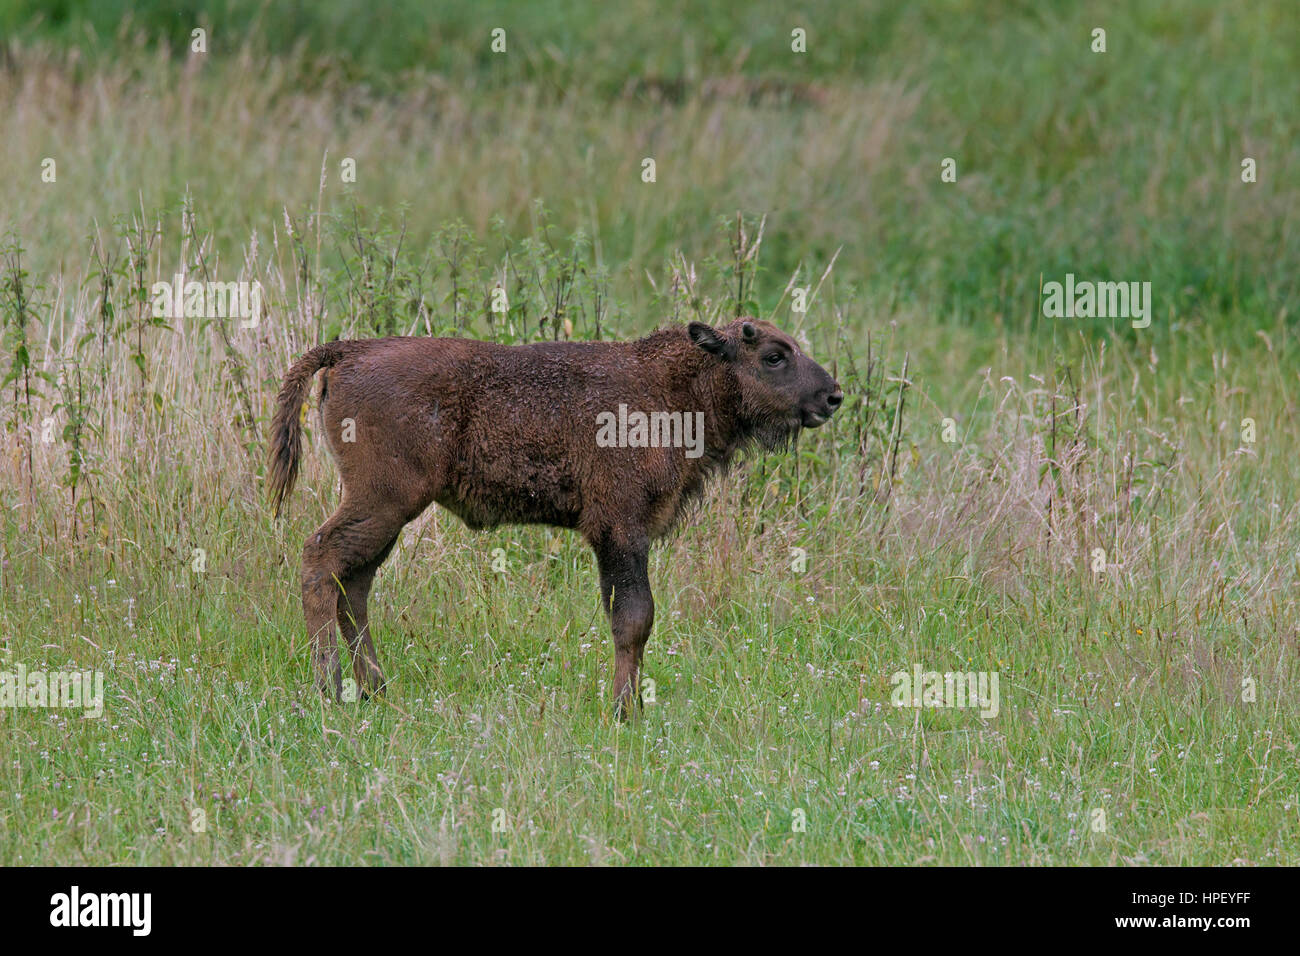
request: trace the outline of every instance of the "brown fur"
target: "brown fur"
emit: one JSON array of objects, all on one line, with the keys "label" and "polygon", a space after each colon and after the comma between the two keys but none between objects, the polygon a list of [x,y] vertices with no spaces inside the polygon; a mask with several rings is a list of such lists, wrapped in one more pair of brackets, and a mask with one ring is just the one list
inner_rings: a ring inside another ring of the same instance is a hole
[{"label": "brown fur", "polygon": [[[348,642],[358,689],[364,694],[381,692],[384,680],[369,631],[366,600],[375,575],[405,525],[435,501],[476,529],[504,523],[539,523],[575,529],[584,535],[598,558],[603,607],[610,618],[616,650],[615,695],[621,717],[639,697],[637,673],[653,620],[653,600],[647,575],[649,543],[667,532],[708,477],[748,444],[779,448],[802,427],[818,427],[843,400],[838,384],[771,323],[738,319],[720,330],[701,323],[667,328],[635,342],[549,343],[509,346],[463,339],[397,338],[333,342],[309,351],[286,374],[272,423],[268,481],[277,516],[293,488],[301,452],[301,408],[312,379],[322,368],[321,419],[342,476],[343,496],[337,511],[304,543],[301,591],[319,687],[337,700],[342,688],[335,622]],[[691,459],[681,447],[600,447],[596,441],[599,413],[616,412],[621,402],[631,411],[704,413],[703,455]],[[344,419],[355,422],[355,442],[343,442]]]}]

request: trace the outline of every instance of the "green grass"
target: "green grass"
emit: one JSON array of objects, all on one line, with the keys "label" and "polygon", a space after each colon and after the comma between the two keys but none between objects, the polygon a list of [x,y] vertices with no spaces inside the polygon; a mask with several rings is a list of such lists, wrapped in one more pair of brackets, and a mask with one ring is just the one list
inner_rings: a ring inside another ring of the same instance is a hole
[{"label": "green grass", "polygon": [[[1,393],[0,669],[100,669],[106,680],[103,718],[50,708],[0,708],[0,863],[1297,864],[1300,860],[1299,531],[1296,313],[1300,140],[1285,78],[1295,73],[1300,24],[1281,1],[1232,11],[1211,2],[1061,5],[963,3],[715,7],[647,18],[640,2],[595,16],[587,3],[408,5],[397,30],[345,3],[259,6],[233,0],[174,17],[177,5],[138,4],[126,30],[116,3],[4,6],[0,208]],[[800,333],[849,393],[843,411],[789,454],[747,459],[651,557],[657,620],[645,661],[656,699],[631,726],[611,718],[611,649],[591,555],[571,534],[529,527],[475,534],[436,509],[411,526],[377,580],[370,615],[391,687],[383,701],[327,707],[313,689],[296,582],[301,544],[337,502],[337,478],[311,416],[305,466],[286,521],[271,521],[262,488],[265,428],[282,372],[321,337],[461,333],[504,341],[637,336],[665,321],[732,315],[737,304]],[[206,270],[216,279],[261,281],[270,312],[253,330],[202,318],[153,322],[136,284]],[[1153,325],[1042,319],[1037,288],[1064,275],[1153,283]],[[998,673],[1000,712],[892,707],[891,675],[913,669]],[[181,53],[192,20],[213,30],[206,58]],[[818,288],[807,314],[792,313],[788,284]],[[506,60],[485,52],[495,25],[510,31]],[[797,20],[810,29],[806,59],[787,52]],[[505,317],[485,306],[498,281],[510,292]],[[748,238],[756,258],[733,250],[738,209]],[[1108,53],[1088,52],[1092,26],[1107,27]],[[1241,157],[1259,160],[1259,183],[1240,182]],[[942,157],[958,159],[958,183],[940,183]],[[357,183],[339,182],[341,158],[357,159]],[[41,158],[57,159],[58,182],[40,182]],[[641,182],[642,157],[657,158],[657,183]]]},{"label": "green grass", "polygon": [[[717,217],[740,209],[769,216],[766,293],[772,296],[799,265],[818,272],[839,246],[841,279],[886,301],[905,299],[946,318],[1033,317],[1040,278],[1066,272],[1149,279],[1166,307],[1202,320],[1275,308],[1296,298],[1300,164],[1293,146],[1299,134],[1286,78],[1300,69],[1300,24],[1283,1],[1232,11],[1215,2],[1063,5],[1052,14],[1022,3],[867,4],[862,11],[823,2],[793,13],[780,4],[708,5],[679,17],[625,5],[619,17],[584,16],[585,4],[415,5],[392,20],[347,15],[362,4],[259,5],[233,0],[188,19],[137,7],[127,38],[113,42],[120,5],[69,3],[67,16],[35,18],[23,2],[10,8],[12,73],[0,73],[0,94],[29,106],[8,121],[0,157],[14,187],[0,214],[0,230],[22,234],[45,270],[74,269],[84,264],[88,231],[134,209],[176,208],[187,188],[208,216],[218,252],[236,261],[254,232],[265,245],[284,215],[315,207],[326,155],[326,209],[408,207],[409,241],[420,246],[446,221],[460,216],[483,235],[498,215],[513,234],[528,230],[530,200],[544,198],[565,231],[585,230],[619,274],[622,299],[645,307],[645,276],[678,247],[696,259],[709,244]],[[207,55],[182,55],[179,33],[228,8],[236,11],[224,33],[215,26]],[[792,54],[786,22],[808,22],[808,54]],[[511,38],[506,55],[490,53],[490,30],[504,22]],[[58,160],[59,184],[39,184],[43,157]],[[341,158],[358,161],[355,189],[339,182]],[[640,162],[648,155],[658,162],[658,182],[642,184]],[[1090,30],[1107,28],[1107,53],[1090,52]],[[1258,161],[1258,182],[1240,182],[1242,157]],[[958,182],[939,181],[944,157],[956,159]]]},{"label": "green grass", "polygon": [[[248,863],[596,862],[1157,863],[1295,863],[1294,659],[1280,659],[1276,632],[1211,615],[1199,627],[1167,608],[1110,598],[1083,582],[1029,585],[1032,603],[994,596],[978,581],[933,570],[886,570],[873,556],[813,548],[807,575],[782,572],[784,540],[769,547],[778,558],[727,574],[715,563],[730,520],[720,517],[688,532],[654,561],[660,619],[646,661],[658,697],[640,722],[625,728],[611,721],[605,684],[612,649],[594,613],[595,575],[586,554],[567,540],[553,558],[540,546],[542,535],[448,533],[437,562],[427,546],[403,547],[380,580],[375,618],[394,689],[384,704],[325,708],[311,688],[289,569],[276,569],[272,542],[242,545],[261,556],[239,570],[222,558],[205,578],[165,569],[148,589],[125,577],[114,587],[52,584],[7,603],[5,625],[15,657],[32,662],[103,667],[109,687],[106,716],[98,721],[29,710],[6,714],[5,862]],[[892,710],[887,675],[917,662],[928,668],[999,671],[1002,712],[989,722],[970,712]],[[486,570],[490,545],[509,548],[512,570],[497,578]],[[1260,702],[1243,705],[1235,682],[1247,672],[1260,680]],[[1107,812],[1107,833],[1091,834],[1086,820],[1098,806]],[[208,814],[207,833],[190,832],[194,807]],[[790,832],[795,807],[807,814],[807,832]],[[506,833],[491,829],[498,808],[506,813]],[[814,533],[795,526],[787,541]]]}]

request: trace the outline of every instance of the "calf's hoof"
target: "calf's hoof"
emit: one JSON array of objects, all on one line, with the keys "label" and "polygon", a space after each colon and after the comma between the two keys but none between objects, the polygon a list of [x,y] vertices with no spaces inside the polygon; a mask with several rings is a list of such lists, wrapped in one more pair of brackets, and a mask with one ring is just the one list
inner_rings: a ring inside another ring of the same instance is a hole
[{"label": "calf's hoof", "polygon": [[640,693],[633,698],[630,694],[618,696],[615,702],[614,709],[614,715],[617,720],[626,723],[634,717],[639,716],[643,708],[643,704]]}]

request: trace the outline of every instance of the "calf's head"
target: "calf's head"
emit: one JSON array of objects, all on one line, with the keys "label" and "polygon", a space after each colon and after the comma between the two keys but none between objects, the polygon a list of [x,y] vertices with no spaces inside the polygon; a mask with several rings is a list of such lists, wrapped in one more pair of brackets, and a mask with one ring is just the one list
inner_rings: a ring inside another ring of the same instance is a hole
[{"label": "calf's head", "polygon": [[766,448],[775,448],[786,443],[801,428],[816,428],[825,423],[843,402],[843,394],[837,382],[819,365],[803,352],[793,339],[768,322],[749,319],[736,319],[725,327],[717,328],[698,322],[689,323],[688,334],[695,345],[725,362],[734,373],[740,394],[740,427]]}]

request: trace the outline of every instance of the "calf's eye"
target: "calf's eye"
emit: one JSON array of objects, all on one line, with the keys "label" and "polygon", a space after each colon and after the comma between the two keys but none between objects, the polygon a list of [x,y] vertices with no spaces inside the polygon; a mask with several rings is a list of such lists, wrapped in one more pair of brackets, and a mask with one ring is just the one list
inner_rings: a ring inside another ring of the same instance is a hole
[{"label": "calf's eye", "polygon": [[780,367],[785,361],[784,357],[780,352],[766,354],[764,361],[768,367],[775,368]]}]

